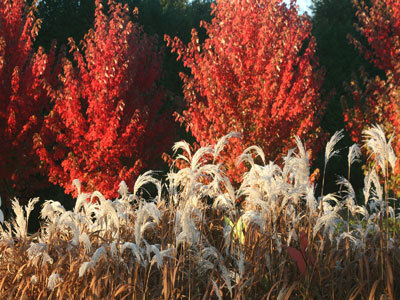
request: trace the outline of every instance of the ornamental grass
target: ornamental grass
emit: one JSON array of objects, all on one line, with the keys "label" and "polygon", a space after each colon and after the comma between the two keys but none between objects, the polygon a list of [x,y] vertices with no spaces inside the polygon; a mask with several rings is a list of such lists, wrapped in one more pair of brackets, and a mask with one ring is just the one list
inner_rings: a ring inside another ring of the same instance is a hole
[{"label": "ornamental grass", "polygon": [[[163,184],[151,170],[141,175],[131,189],[122,181],[120,186],[118,199],[108,200],[98,191],[91,193],[82,193],[79,181],[74,181],[78,194],[74,209],[68,212],[58,201],[46,200],[41,209],[41,227],[35,234],[28,234],[27,226],[30,213],[39,199],[32,199],[24,208],[15,199],[12,204],[14,217],[2,224],[0,232],[0,299],[400,299],[400,287],[394,283],[400,278],[399,217],[396,201],[390,198],[387,181],[397,160],[390,143],[379,125],[365,131],[365,144],[373,154],[376,164],[366,174],[361,199],[357,197],[351,183],[351,165],[359,158],[360,152],[357,146],[352,146],[348,153],[349,172],[347,178],[339,177],[337,181],[338,193],[316,193],[310,170],[310,164],[307,150],[300,139],[296,138],[297,147],[286,154],[281,165],[265,161],[263,150],[256,146],[248,147],[236,162],[248,168],[239,186],[233,185],[228,178],[223,165],[213,163],[234,134],[223,137],[215,146],[203,147],[193,154],[185,141],[174,145],[176,162],[183,160],[186,167],[179,169],[172,167]],[[325,169],[329,167],[329,158],[338,154],[335,146],[342,136],[340,132],[332,137],[325,154]]]}]

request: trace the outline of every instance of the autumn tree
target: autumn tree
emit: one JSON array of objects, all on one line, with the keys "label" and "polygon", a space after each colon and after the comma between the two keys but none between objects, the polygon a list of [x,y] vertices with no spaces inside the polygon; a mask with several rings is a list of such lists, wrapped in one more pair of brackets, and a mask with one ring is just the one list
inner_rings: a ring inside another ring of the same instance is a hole
[{"label": "autumn tree", "polygon": [[7,206],[9,197],[31,197],[39,183],[45,184],[36,176],[39,172],[39,161],[34,154],[33,145],[33,134],[39,130],[43,120],[43,116],[48,106],[48,98],[42,80],[47,77],[47,82],[51,82],[52,73],[52,66],[55,58],[53,49],[50,56],[46,55],[41,48],[35,54],[33,50],[33,44],[39,29],[39,22],[34,15],[35,4],[29,7],[25,0],[5,0],[0,2],[0,131],[0,193]]},{"label": "autumn tree", "polygon": [[186,45],[178,38],[165,37],[169,45],[190,71],[190,74],[181,74],[184,84],[183,90],[187,108],[180,118],[201,145],[213,144],[222,136],[232,131],[241,133],[242,141],[232,141],[231,146],[224,152],[225,162],[229,175],[236,181],[240,180],[239,174],[245,169],[236,167],[234,159],[245,147],[255,144],[261,146],[267,155],[267,159],[274,160],[293,146],[293,140],[296,135],[306,140],[308,147],[315,150],[319,147],[316,138],[322,133],[318,124],[324,106],[321,101],[319,91],[322,81],[322,75],[318,68],[318,62],[315,56],[315,41],[311,34],[311,24],[307,15],[299,15],[294,2],[288,8],[282,1],[252,0],[218,0],[212,6],[213,19],[210,23],[202,22],[201,26],[205,29],[208,37],[203,44],[199,42],[197,30],[192,30],[192,40]]},{"label": "autumn tree", "polygon": [[78,48],[71,38],[70,48],[74,58],[74,63],[64,59],[60,87],[50,93],[55,106],[46,118],[40,134],[36,136],[35,144],[38,155],[48,170],[50,181],[61,185],[67,193],[75,192],[72,182],[75,178],[80,180],[84,191],[100,190],[106,197],[117,197],[118,185],[123,180],[131,186],[141,170],[157,160],[162,150],[170,147],[169,141],[171,133],[167,115],[161,112],[164,96],[163,89],[156,84],[160,76],[161,57],[153,39],[143,34],[141,27],[130,20],[128,5],[123,6],[112,1],[108,2],[109,11],[105,14],[101,0],[96,2],[94,29],[89,31],[82,42],[82,49]]},{"label": "autumn tree", "polygon": [[[359,142],[361,137],[361,132],[370,125],[378,123],[383,125],[386,132],[390,133],[395,132],[393,139],[393,147],[398,155],[400,152],[400,135],[399,131],[400,113],[400,2],[393,0],[372,0],[370,7],[363,2],[356,1],[357,13],[359,22],[357,26],[358,30],[365,38],[367,42],[363,43],[358,39],[353,38],[352,40],[361,53],[377,67],[384,72],[384,76],[376,76],[371,78],[367,73],[363,72],[360,80],[354,80],[350,82],[349,87],[351,94],[352,101],[348,101],[344,116],[345,116],[346,126],[355,141]],[[398,197],[400,195],[400,190],[398,187],[400,183],[400,167],[398,162],[395,169],[395,174],[391,179],[391,187]]]}]

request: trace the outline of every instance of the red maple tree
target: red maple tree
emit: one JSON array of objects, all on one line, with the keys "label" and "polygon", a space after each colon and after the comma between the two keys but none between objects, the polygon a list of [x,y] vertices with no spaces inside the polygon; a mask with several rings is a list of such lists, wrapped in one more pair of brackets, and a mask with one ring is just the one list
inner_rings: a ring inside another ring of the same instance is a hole
[{"label": "red maple tree", "polygon": [[[375,64],[375,66],[382,70],[385,74],[384,78],[377,77],[373,78],[369,78],[368,74],[362,72],[361,77],[363,81],[351,81],[350,86],[352,100],[349,107],[345,107],[344,114],[346,126],[354,141],[361,142],[362,135],[362,131],[373,124],[381,124],[387,133],[396,132],[392,144],[397,154],[400,154],[400,136],[399,132],[400,118],[400,17],[400,2],[396,0],[371,0],[371,6],[367,6],[364,2],[355,2],[358,8],[357,13],[359,23],[358,28],[360,32],[366,39],[366,44],[351,37],[351,40],[365,57]],[[398,161],[395,170],[395,174],[391,179],[391,187],[396,194],[400,196],[400,190],[398,187],[400,183],[400,167]]]},{"label": "red maple tree", "polygon": [[152,161],[156,160],[162,151],[170,147],[169,143],[172,129],[167,115],[161,111],[165,94],[162,88],[157,85],[157,81],[160,77],[161,57],[156,47],[155,39],[146,36],[138,25],[130,20],[129,7],[116,4],[112,1],[108,2],[109,12],[105,14],[101,0],[96,2],[94,30],[88,31],[79,49],[71,38],[70,46],[74,59],[73,63],[64,58],[60,87],[51,93],[54,107],[45,119],[41,132],[36,136],[35,143],[37,153],[48,170],[50,181],[62,186],[66,192],[76,194],[72,183],[73,179],[79,179],[85,191],[99,190],[107,197],[117,197],[118,185],[123,179],[129,186],[133,184],[140,171]]},{"label": "red maple tree", "polygon": [[318,62],[315,56],[315,39],[311,35],[311,24],[308,16],[299,14],[294,2],[288,7],[279,0],[218,0],[212,6],[213,19],[210,24],[202,21],[201,25],[209,37],[201,44],[197,33],[193,28],[191,42],[185,46],[179,38],[164,37],[168,44],[190,71],[190,75],[181,74],[184,84],[183,90],[187,108],[180,118],[201,145],[213,144],[222,136],[232,131],[242,133],[242,141],[233,141],[223,155],[230,177],[236,181],[240,181],[240,175],[244,170],[244,166],[236,167],[234,159],[248,146],[256,144],[262,147],[268,159],[274,160],[292,147],[295,134],[306,140],[308,147],[314,150],[318,149],[317,137],[322,134],[319,125],[319,117],[324,109],[319,92],[323,77],[322,71],[317,70]]},{"label": "red maple tree", "polygon": [[33,49],[33,43],[37,35],[39,27],[39,22],[34,15],[35,5],[30,6],[23,0],[5,0],[0,2],[0,131],[0,195],[6,200],[10,197],[33,197],[27,191],[32,193],[38,186],[38,181],[36,176],[39,172],[39,159],[34,155],[33,144],[33,134],[39,131],[48,102],[46,90],[43,84],[44,78],[48,83],[56,75],[51,68],[55,58],[54,47],[49,57],[40,48],[36,54]]},{"label": "red maple tree", "polygon": [[360,50],[370,61],[374,62],[376,66],[385,71],[389,71],[394,72],[399,63],[400,55],[399,49],[400,23],[400,2],[396,0],[371,0],[371,6],[369,6],[363,2],[356,1],[355,2],[357,9],[357,15],[359,22],[358,30],[364,35],[368,43],[367,45],[363,45],[360,41],[353,39],[353,41]]}]

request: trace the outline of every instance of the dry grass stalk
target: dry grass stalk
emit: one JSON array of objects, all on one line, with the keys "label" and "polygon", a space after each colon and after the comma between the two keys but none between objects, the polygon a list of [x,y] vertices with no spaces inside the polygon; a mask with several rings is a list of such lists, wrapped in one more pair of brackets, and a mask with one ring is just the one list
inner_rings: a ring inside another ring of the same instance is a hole
[{"label": "dry grass stalk", "polygon": [[[120,185],[120,198],[110,201],[97,192],[90,194],[80,194],[74,210],[66,211],[59,202],[47,201],[42,208],[43,223],[39,233],[28,235],[25,227],[36,199],[25,208],[14,204],[15,219],[2,225],[0,232],[0,299],[7,299],[238,299],[372,299],[379,298],[396,299],[400,297],[400,290],[394,283],[400,276],[400,239],[389,230],[389,218],[396,220],[396,212],[390,207],[376,172],[367,173],[363,205],[359,205],[350,182],[350,167],[356,156],[355,148],[350,149],[348,179],[341,178],[338,183],[344,188],[343,193],[323,195],[318,203],[310,178],[308,156],[300,140],[296,140],[299,149],[288,152],[282,167],[264,160],[262,151],[256,147],[249,147],[239,159],[250,167],[239,188],[235,189],[226,177],[221,166],[213,163],[225,144],[230,140],[227,136],[216,148],[206,147],[193,154],[186,143],[178,143],[175,149],[187,151],[186,156],[178,155],[178,159],[186,160],[188,168],[170,171],[164,191],[160,182],[149,172],[140,177],[130,194],[125,184]],[[378,164],[387,168],[394,160],[388,142],[384,149],[389,155],[376,155]],[[144,199],[141,191],[150,183],[156,186],[157,193],[153,199]],[[341,137],[338,133],[328,146],[326,163],[335,152],[334,145]],[[241,208],[234,207],[238,198],[243,200]],[[262,165],[255,163],[255,155],[260,156]]]}]

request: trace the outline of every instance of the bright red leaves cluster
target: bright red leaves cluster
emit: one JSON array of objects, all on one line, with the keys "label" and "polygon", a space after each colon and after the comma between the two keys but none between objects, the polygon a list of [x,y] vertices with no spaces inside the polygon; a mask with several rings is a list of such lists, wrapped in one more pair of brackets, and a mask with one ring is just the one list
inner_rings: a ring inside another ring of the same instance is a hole
[{"label": "bright red leaves cluster", "polygon": [[[385,127],[385,132],[395,132],[395,136],[393,144],[396,153],[400,153],[400,136],[399,132],[400,118],[400,2],[396,0],[371,0],[372,5],[369,7],[363,2],[357,3],[358,9],[357,13],[360,25],[359,29],[362,35],[366,38],[368,43],[365,45],[353,38],[355,44],[365,56],[379,68],[384,71],[386,79],[382,79],[378,77],[369,79],[367,74],[363,74],[364,80],[362,84],[355,82],[351,82],[353,101],[352,106],[345,111],[345,118],[347,128],[355,141],[360,142],[361,135],[362,130],[371,125],[376,123],[381,124]],[[396,175],[392,179],[391,184],[394,191],[400,196],[400,190],[398,187],[400,183],[400,168],[398,164],[395,171]]]},{"label": "bright red leaves cluster", "polygon": [[316,139],[320,134],[319,115],[323,110],[319,92],[322,80],[321,72],[317,71],[318,63],[315,57],[315,41],[311,34],[311,24],[308,17],[299,15],[293,3],[289,8],[280,0],[217,0],[213,8],[214,17],[211,24],[205,23],[201,24],[209,37],[201,44],[197,32],[193,29],[191,42],[186,46],[177,38],[165,37],[169,45],[190,71],[191,75],[181,74],[184,84],[183,90],[187,106],[181,118],[201,145],[213,144],[222,136],[232,131],[242,133],[242,141],[232,141],[231,147],[222,154],[230,177],[237,181],[245,168],[236,166],[234,159],[248,146],[255,144],[261,146],[269,159],[273,160],[293,147],[293,139],[295,135],[305,139],[309,148],[316,149]]},{"label": "bright red leaves cluster", "polygon": [[[38,31],[38,21],[34,16],[34,7],[27,7],[25,0],[2,0],[0,4],[0,127],[0,194],[4,196],[33,196],[24,194],[25,189],[33,192],[37,186],[34,175],[39,172],[39,160],[34,154],[32,142],[32,135],[39,130],[43,120],[43,113],[49,101],[42,83],[45,76],[51,81],[50,67],[54,60],[54,52],[48,57],[41,48],[37,53],[33,53],[33,43]],[[28,182],[32,185],[23,184]]]},{"label": "bright red leaves cluster", "polygon": [[357,15],[360,23],[360,31],[366,38],[368,42],[368,45],[363,45],[358,41],[354,41],[368,59],[375,63],[376,66],[383,70],[394,72],[399,63],[400,55],[399,49],[400,23],[400,2],[396,0],[371,0],[372,5],[369,7],[363,2],[356,2],[358,9]]},{"label": "bright red leaves cluster", "polygon": [[59,184],[69,193],[74,191],[72,181],[79,178],[85,191],[99,190],[107,197],[117,197],[118,185],[123,179],[130,187],[150,159],[154,159],[170,146],[167,139],[172,137],[168,131],[168,124],[165,115],[159,114],[164,98],[164,92],[157,84],[160,74],[161,57],[156,48],[155,41],[144,34],[139,26],[131,21],[128,7],[109,1],[109,12],[105,15],[101,1],[96,1],[95,27],[84,37],[82,51],[71,39],[70,44],[74,59],[73,63],[64,58],[62,64],[62,73],[60,87],[50,93],[54,106],[46,118],[40,134],[35,137],[35,144],[40,160],[46,164],[50,181]]}]

